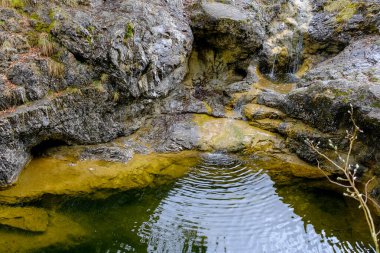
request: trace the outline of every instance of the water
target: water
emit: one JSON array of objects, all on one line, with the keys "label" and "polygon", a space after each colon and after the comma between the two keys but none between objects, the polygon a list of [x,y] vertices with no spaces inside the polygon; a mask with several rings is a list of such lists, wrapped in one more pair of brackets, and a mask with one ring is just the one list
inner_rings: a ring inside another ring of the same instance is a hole
[{"label": "water", "polygon": [[303,34],[299,35],[295,48],[295,58],[293,63],[293,67],[291,71],[292,74],[296,74],[296,73],[298,70],[301,63],[303,47]]},{"label": "water", "polygon": [[292,252],[372,252],[366,224],[359,210],[350,202],[346,202],[340,194],[321,190],[311,185],[320,185],[315,181],[308,181],[297,179],[291,180],[278,174],[274,175],[256,166],[254,161],[242,162],[238,158],[222,154],[204,154],[201,163],[190,171],[187,176],[158,189],[149,189],[119,194],[103,201],[93,201],[81,199],[69,200],[45,200],[39,205],[54,206],[57,211],[72,217],[86,228],[89,234],[76,245],[65,248],[61,246],[48,248],[36,252],[213,252]]}]

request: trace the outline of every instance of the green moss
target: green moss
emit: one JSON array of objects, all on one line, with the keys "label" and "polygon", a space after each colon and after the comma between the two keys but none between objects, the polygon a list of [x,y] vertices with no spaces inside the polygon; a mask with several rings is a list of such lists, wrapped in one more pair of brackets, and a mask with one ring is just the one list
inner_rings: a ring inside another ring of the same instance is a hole
[{"label": "green moss", "polygon": [[120,93],[118,92],[114,92],[113,96],[113,100],[114,102],[118,102],[120,98]]},{"label": "green moss", "polygon": [[99,80],[95,81],[94,81],[92,85],[94,86],[92,87],[95,87],[98,91],[102,92],[106,91],[105,90],[103,83]]},{"label": "green moss", "polygon": [[332,91],[332,92],[335,96],[336,97],[343,97],[348,96],[352,94],[352,90],[351,89],[345,90],[335,89],[330,90]]},{"label": "green moss", "polygon": [[342,23],[346,22],[347,21],[352,18],[352,17],[357,11],[360,5],[359,3],[354,3],[349,0],[329,0],[324,7],[325,11],[331,12],[333,13],[337,13],[336,18],[337,22]]},{"label": "green moss", "polygon": [[11,0],[11,7],[18,9],[21,9],[25,7],[25,1],[21,0]]},{"label": "green moss", "polygon": [[54,52],[54,54],[50,56],[52,59],[58,62],[60,62],[64,52],[63,50],[59,50],[58,47]]},{"label": "green moss", "polygon": [[28,30],[27,36],[28,42],[30,46],[34,47],[38,45],[39,35],[40,34],[35,31],[31,31],[33,30],[29,31]]},{"label": "green moss", "polygon": [[93,26],[88,26],[87,29],[89,32],[93,34],[95,30],[95,27]]},{"label": "green moss", "polygon": [[39,15],[38,14],[34,12],[34,14],[33,12],[30,16],[31,19],[36,20],[41,20]]},{"label": "green moss", "polygon": [[31,18],[34,22],[34,29],[38,32],[43,32],[50,33],[52,29],[53,30],[57,23],[56,22],[54,19],[54,14],[50,14],[53,12],[51,11],[49,15],[51,22],[49,23],[44,22],[41,18],[37,13],[32,13],[30,16],[30,20]]},{"label": "green moss", "polygon": [[375,101],[377,102],[372,103],[372,107],[376,108],[380,108],[380,101]]},{"label": "green moss", "polygon": [[132,23],[128,23],[125,28],[126,32],[125,30],[124,41],[124,43],[127,43],[129,39],[133,37],[134,35],[134,25]]}]

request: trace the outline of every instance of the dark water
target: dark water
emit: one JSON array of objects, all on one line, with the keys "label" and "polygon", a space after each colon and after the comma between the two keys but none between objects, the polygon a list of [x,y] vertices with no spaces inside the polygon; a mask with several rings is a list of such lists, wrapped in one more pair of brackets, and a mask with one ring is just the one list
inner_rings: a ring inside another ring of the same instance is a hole
[{"label": "dark water", "polygon": [[50,248],[39,252],[184,252],[287,252],[291,253],[304,252],[372,252],[367,228],[361,212],[352,203],[348,202],[339,194],[310,187],[306,188],[307,182],[296,181],[278,184],[271,179],[271,175],[251,163],[247,165],[236,159],[222,154],[205,154],[200,164],[189,172],[187,176],[159,189],[150,189],[117,195],[103,201],[68,200],[60,203],[58,210],[72,217],[90,231],[89,236],[76,246],[64,248]]}]

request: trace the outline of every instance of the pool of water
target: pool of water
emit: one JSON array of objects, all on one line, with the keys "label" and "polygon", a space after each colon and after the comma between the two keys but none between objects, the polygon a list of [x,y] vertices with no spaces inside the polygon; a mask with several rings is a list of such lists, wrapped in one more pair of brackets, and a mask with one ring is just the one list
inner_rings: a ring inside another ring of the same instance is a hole
[{"label": "pool of water", "polygon": [[298,179],[276,182],[277,177],[255,165],[254,161],[244,162],[236,157],[223,154],[204,154],[199,165],[192,168],[186,176],[172,183],[156,189],[148,189],[117,194],[105,200],[99,201],[80,199],[48,199],[40,202],[39,205],[51,208],[70,217],[85,228],[88,234],[75,245],[51,247],[37,252],[179,252],[288,252],[292,253],[303,252],[373,252],[367,227],[360,211],[356,206],[337,193],[310,186],[319,184]]}]

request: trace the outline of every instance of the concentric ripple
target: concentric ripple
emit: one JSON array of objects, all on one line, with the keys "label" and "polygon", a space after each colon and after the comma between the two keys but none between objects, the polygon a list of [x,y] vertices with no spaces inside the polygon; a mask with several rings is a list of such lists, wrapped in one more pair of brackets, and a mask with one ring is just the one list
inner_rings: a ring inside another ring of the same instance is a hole
[{"label": "concentric ripple", "polygon": [[149,219],[140,226],[138,233],[143,243],[147,244],[148,252],[235,252],[239,253],[248,252],[287,252],[291,253],[304,252],[369,252],[362,244],[352,245],[346,242],[342,243],[335,237],[328,237],[322,233],[317,233],[311,224],[305,224],[289,205],[283,203],[275,190],[274,183],[267,174],[255,168],[247,167],[242,162],[222,154],[204,154],[202,163],[196,167],[185,177],[179,180],[160,203]]}]

